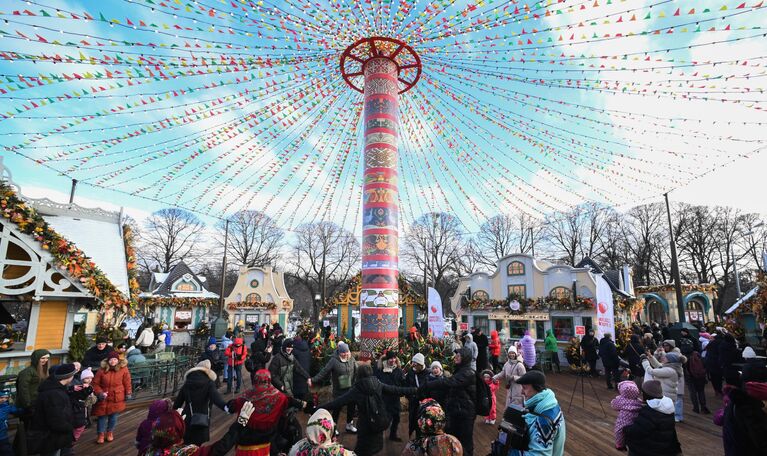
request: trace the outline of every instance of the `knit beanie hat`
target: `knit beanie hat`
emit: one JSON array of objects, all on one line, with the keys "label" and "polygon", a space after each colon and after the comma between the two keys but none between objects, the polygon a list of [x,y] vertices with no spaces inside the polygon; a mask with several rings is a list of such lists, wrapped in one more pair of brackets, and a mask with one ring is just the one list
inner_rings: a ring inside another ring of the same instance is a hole
[{"label": "knit beanie hat", "polygon": [[396,352],[392,351],[387,351],[385,355],[385,360],[388,360],[397,358],[397,356]]},{"label": "knit beanie hat", "polygon": [[106,343],[108,342],[106,337],[102,336],[98,336],[96,340],[96,344],[102,343]]},{"label": "knit beanie hat", "polygon": [[664,355],[668,363],[678,363],[680,362],[680,358],[678,354],[674,352],[669,352]]},{"label": "knit beanie hat", "polygon": [[667,339],[662,342],[663,345],[669,345],[673,348],[677,347],[676,346],[675,341],[672,339]]},{"label": "knit beanie hat", "polygon": [[444,371],[442,364],[438,361],[433,361],[430,366],[430,369],[434,369],[432,368],[437,367],[441,370]]},{"label": "knit beanie hat", "polygon": [[89,367],[82,371],[80,376],[80,380],[84,380],[89,378],[93,378],[94,377],[94,373],[93,373],[91,368]]},{"label": "knit beanie hat", "polygon": [[742,356],[745,360],[746,359],[756,358],[756,354],[752,347],[746,347],[743,349]]},{"label": "knit beanie hat", "polygon": [[659,399],[663,397],[663,393],[661,383],[656,380],[648,380],[642,383],[642,389],[646,395],[650,397]]},{"label": "knit beanie hat", "polygon": [[546,385],[546,378],[544,374],[540,371],[535,370],[531,370],[519,378],[515,383],[522,385],[527,384],[529,385],[545,387]]},{"label": "knit beanie hat", "polygon": [[52,375],[55,380],[61,380],[69,378],[74,376],[77,372],[77,367],[73,364],[70,363],[58,365],[54,367]]},{"label": "knit beanie hat", "polygon": [[425,359],[424,355],[420,353],[416,353],[412,358],[412,362],[415,364],[418,364],[425,367]]},{"label": "knit beanie hat", "polygon": [[2,390],[0,390],[0,397],[9,397],[10,395],[10,391],[6,389]]},{"label": "knit beanie hat", "polygon": [[106,359],[108,360],[114,358],[118,359],[120,358],[120,354],[114,350],[110,352],[109,353]]},{"label": "knit beanie hat", "polygon": [[350,350],[349,345],[344,342],[339,342],[337,348],[338,352],[341,353],[346,353],[350,352]]},{"label": "knit beanie hat", "polygon": [[217,343],[217,341],[216,337],[212,336],[208,339],[208,345],[216,345]]}]

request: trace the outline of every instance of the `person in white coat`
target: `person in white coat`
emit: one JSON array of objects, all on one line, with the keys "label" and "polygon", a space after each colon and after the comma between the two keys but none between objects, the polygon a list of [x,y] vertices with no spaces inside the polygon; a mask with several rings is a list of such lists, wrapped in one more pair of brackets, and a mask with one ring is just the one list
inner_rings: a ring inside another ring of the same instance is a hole
[{"label": "person in white coat", "polygon": [[476,371],[476,364],[478,353],[478,349],[477,345],[473,340],[473,336],[470,334],[465,334],[464,339],[464,347],[466,347],[470,350],[472,355],[472,359],[470,364],[472,369]]},{"label": "person in white coat", "polygon": [[146,354],[152,346],[155,340],[155,336],[153,331],[151,325],[146,325],[136,340],[135,345],[137,347],[140,349],[141,353]]},{"label": "person in white coat", "polygon": [[521,357],[519,357],[516,347],[513,345],[508,348],[508,359],[501,371],[492,378],[504,384],[509,391],[506,398],[506,404],[504,410],[512,404],[520,407],[524,407],[524,398],[522,386],[516,381],[526,373],[526,369]]}]

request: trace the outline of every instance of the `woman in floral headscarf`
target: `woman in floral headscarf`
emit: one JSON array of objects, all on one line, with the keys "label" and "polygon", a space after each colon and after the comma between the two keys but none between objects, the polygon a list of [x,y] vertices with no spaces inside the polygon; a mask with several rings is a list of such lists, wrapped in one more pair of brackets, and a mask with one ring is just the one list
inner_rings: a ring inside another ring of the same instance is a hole
[{"label": "woman in floral headscarf", "polygon": [[306,437],[295,444],[289,452],[289,456],[355,456],[353,452],[345,449],[341,444],[333,440],[335,428],[335,424],[331,413],[324,409],[318,409],[309,419],[306,428]]},{"label": "woman in floral headscarf", "polygon": [[428,397],[420,402],[417,423],[423,437],[419,439],[412,440],[406,445],[401,454],[403,456],[462,456],[463,452],[461,444],[457,438],[444,432],[446,421],[446,416],[444,411],[438,402]]}]

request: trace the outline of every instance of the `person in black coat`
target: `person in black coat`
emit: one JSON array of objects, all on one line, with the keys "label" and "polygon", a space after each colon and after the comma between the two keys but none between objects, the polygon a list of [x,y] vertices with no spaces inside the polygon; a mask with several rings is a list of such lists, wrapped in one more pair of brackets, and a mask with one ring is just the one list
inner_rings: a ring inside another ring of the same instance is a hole
[{"label": "person in black coat", "polygon": [[39,435],[39,454],[43,455],[56,454],[60,450],[69,449],[73,445],[74,418],[71,404],[67,389],[78,369],[75,364],[62,364],[52,368],[49,377],[40,384],[34,408],[34,413],[27,436],[28,441],[35,441],[35,435]]},{"label": "person in black coat", "polygon": [[447,417],[447,424],[445,432],[454,436],[461,442],[464,456],[473,456],[473,434],[476,411],[474,402],[476,395],[476,373],[471,367],[472,354],[468,347],[462,347],[454,351],[454,360],[456,371],[453,376],[429,382],[419,387],[419,397],[428,397],[428,392],[435,390],[447,390],[445,410]]},{"label": "person in black coat", "polygon": [[597,352],[598,346],[598,342],[594,335],[594,331],[592,328],[588,328],[587,333],[581,340],[581,349],[583,353],[583,359],[588,362],[590,370],[590,375],[596,377],[600,375],[596,368],[596,364],[599,357]]},{"label": "person in black coat", "polygon": [[210,368],[209,360],[204,360],[185,373],[185,380],[173,404],[173,409],[184,408],[186,428],[183,443],[188,444],[200,445],[209,440],[209,426],[191,426],[192,414],[206,414],[210,416],[211,403],[226,411],[226,404],[215,385],[216,375]]},{"label": "person in black coat", "polygon": [[374,431],[368,428],[368,423],[367,397],[374,394],[395,397],[398,403],[401,396],[417,394],[418,390],[414,388],[390,385],[382,383],[373,373],[371,366],[367,364],[360,364],[357,369],[356,380],[348,392],[319,407],[331,411],[338,409],[352,402],[356,402],[360,417],[358,429],[357,443],[354,450],[357,456],[369,456],[379,453],[383,448],[383,433]]},{"label": "person in black coat", "polygon": [[601,340],[599,346],[599,355],[602,360],[603,365],[605,369],[605,374],[606,384],[608,389],[613,389],[612,381],[614,381],[616,385],[620,380],[619,366],[620,360],[615,344],[612,340],[611,334],[607,333]]},{"label": "person in black coat", "polygon": [[[423,354],[417,353],[412,357],[411,365],[406,374],[405,383],[407,386],[417,388],[428,382],[428,371],[425,366],[425,358]],[[417,396],[408,396],[408,438],[415,431],[420,438],[420,430],[417,424],[419,405],[419,401]]]},{"label": "person in black coat", "polygon": [[95,373],[100,368],[102,360],[106,359],[108,355],[114,349],[107,345],[107,339],[104,337],[100,337],[96,340],[96,344],[88,349],[85,353],[83,358],[82,367],[86,368],[90,367]]},{"label": "person in black coat", "polygon": [[477,372],[480,372],[488,368],[488,351],[489,341],[487,336],[483,333],[481,328],[478,328],[474,337],[474,341],[477,346],[478,350],[477,358],[476,360]]},{"label": "person in black coat", "polygon": [[722,396],[723,379],[724,371],[721,366],[719,354],[723,339],[723,335],[720,333],[716,333],[714,338],[709,343],[706,348],[706,355],[704,359],[704,364],[716,395]]},{"label": "person in black coat", "polygon": [[643,383],[642,392],[646,405],[640,409],[638,415],[632,424],[624,428],[625,441],[629,456],[676,456],[681,454],[681,448],[675,428],[674,413],[674,403],[672,399],[663,396],[661,383],[656,380],[648,380]]},{"label": "person in black coat", "polygon": [[[728,333],[723,336],[722,344],[719,348],[719,363],[723,371],[727,371],[734,363],[738,363],[742,361],[741,353],[738,349],[734,336]],[[710,353],[710,348],[708,347]]]},{"label": "person in black coat", "polygon": [[212,336],[208,339],[208,344],[204,352],[199,357],[198,362],[209,360],[211,368],[216,375],[215,384],[217,388],[221,386],[221,380],[226,362],[223,352],[218,347],[216,338]]},{"label": "person in black coat", "polygon": [[639,335],[635,334],[631,336],[629,344],[626,347],[623,352],[623,357],[628,361],[631,374],[634,377],[643,377],[644,373],[644,369],[642,367],[640,358],[645,349],[642,343]]},{"label": "person in black coat", "polygon": [[[399,365],[399,361],[395,352],[389,351],[378,361],[378,367],[375,371],[375,375],[381,383],[388,385],[397,387],[404,386],[405,382],[405,374]],[[398,442],[402,441],[397,434],[398,427],[400,420],[401,407],[398,394],[394,393],[384,393],[383,399],[387,407],[387,411],[392,419],[391,422],[389,440]]]},{"label": "person in black coat", "polygon": [[[311,354],[309,345],[307,341],[303,339],[300,335],[295,335],[293,342],[293,354],[296,364],[302,366],[304,373],[309,373],[311,366]],[[303,375],[304,374],[297,369],[293,373],[293,393],[294,397],[304,400],[308,402],[309,389],[307,381],[309,379]]]}]

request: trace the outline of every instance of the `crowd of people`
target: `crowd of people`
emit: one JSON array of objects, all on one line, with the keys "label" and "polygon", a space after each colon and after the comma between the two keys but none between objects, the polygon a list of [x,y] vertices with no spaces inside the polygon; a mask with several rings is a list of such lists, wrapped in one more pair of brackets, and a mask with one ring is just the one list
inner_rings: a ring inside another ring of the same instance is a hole
[{"label": "crowd of people", "polygon": [[[234,449],[236,456],[296,455],[352,455],[338,440],[341,429],[358,437],[353,452],[361,456],[375,455],[383,449],[385,440],[405,443],[402,455],[474,455],[474,425],[478,415],[489,425],[499,425],[500,435],[491,447],[477,451],[495,456],[540,455],[563,456],[566,437],[566,419],[539,363],[545,360],[553,364],[552,372],[560,372],[557,340],[550,330],[544,340],[542,354],[536,352],[535,340],[529,332],[506,347],[495,330],[487,338],[480,329],[461,335],[453,345],[452,370],[437,360],[427,364],[425,353],[417,352],[402,366],[398,352],[386,351],[373,360],[355,360],[348,344],[339,341],[332,356],[312,375],[310,343],[314,335],[306,331],[289,338],[278,324],[256,328],[253,342],[247,347],[242,332],[228,331],[220,341],[211,336],[196,364],[184,374],[183,383],[174,398],[153,401],[135,435],[137,456],[223,455]],[[675,427],[684,420],[684,394],[689,391],[694,413],[707,414],[706,385],[710,382],[716,395],[722,397],[723,407],[712,414],[713,422],[721,426],[725,456],[762,455],[767,447],[767,420],[762,401],[767,401],[767,366],[751,346],[740,348],[732,335],[720,327],[714,333],[681,331],[674,337],[664,325],[633,326],[629,343],[620,351],[609,334],[598,340],[591,328],[581,340],[573,339],[563,352],[574,371],[582,375],[604,376],[607,388],[618,390],[610,405],[618,412],[614,427],[614,447],[631,455],[679,455],[682,451]],[[109,339],[99,339],[86,353],[82,363],[50,365],[50,353],[44,349],[33,352],[31,365],[18,374],[16,404],[9,404],[7,390],[0,393],[0,454],[73,455],[73,446],[93,420],[96,424],[96,444],[109,444],[134,387],[129,368],[131,356],[144,356],[140,347],[120,332]],[[223,438],[209,445],[212,407],[234,416]],[[11,413],[22,417],[12,448],[8,439],[6,420]],[[402,397],[407,401],[407,436],[399,435]],[[318,405],[317,387],[330,383],[332,397]],[[499,408],[496,402],[496,392],[506,390],[506,398]],[[298,417],[301,410],[312,415],[303,426]],[[341,411],[346,408],[345,427],[340,426]],[[222,378],[228,389],[221,395]],[[147,337],[145,327],[137,338]],[[507,353],[502,365],[500,351]]]}]

